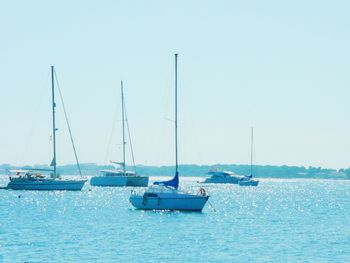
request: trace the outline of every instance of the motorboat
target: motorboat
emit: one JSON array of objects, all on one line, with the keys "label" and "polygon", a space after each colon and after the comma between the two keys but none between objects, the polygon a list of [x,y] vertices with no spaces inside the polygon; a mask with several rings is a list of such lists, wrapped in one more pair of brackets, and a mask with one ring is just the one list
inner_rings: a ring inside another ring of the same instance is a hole
[{"label": "motorboat", "polygon": [[132,191],[130,198],[130,202],[136,209],[149,210],[168,210],[191,211],[202,211],[209,198],[209,197],[202,187],[197,194],[187,193],[179,190],[179,182],[178,159],[178,142],[177,125],[178,121],[177,114],[177,62],[178,54],[175,54],[175,176],[171,180],[159,182],[154,182],[154,185],[149,187],[144,193],[140,193]]},{"label": "motorboat", "polygon": [[99,176],[93,176],[90,180],[90,186],[113,187],[148,187],[149,177],[147,176],[141,176],[136,174],[135,162],[133,153],[132,144],[130,143],[131,152],[132,156],[134,171],[126,171],[126,152],[125,145],[126,147],[125,130],[125,123],[127,124],[129,139],[131,143],[131,138],[127,119],[126,114],[126,109],[125,105],[124,94],[123,81],[121,81],[121,95],[122,117],[122,134],[123,156],[123,162],[111,162],[120,166],[120,168],[112,170],[101,170]]},{"label": "motorboat", "polygon": [[244,178],[244,176],[235,174],[234,172],[229,171],[213,170],[212,170],[207,173],[212,176],[210,177],[205,179],[202,183],[210,183],[229,184],[238,184],[240,180]]},{"label": "motorboat", "polygon": [[[51,89],[52,93],[52,111],[53,125],[52,129],[53,149],[53,157],[52,161],[50,165],[51,169],[42,169],[20,170],[16,171],[14,176],[10,176],[9,179],[10,181],[7,186],[1,189],[24,190],[73,190],[77,191],[82,189],[87,179],[83,178],[75,179],[65,179],[60,176],[57,172],[57,166],[56,162],[57,158],[56,153],[56,133],[57,131],[55,119],[55,110],[56,106],[55,97],[55,73],[54,68],[55,67],[51,66],[51,79],[52,85]],[[80,175],[81,173],[76,151],[71,131],[65,110],[61,92],[59,88],[59,90],[61,99],[70,136]],[[42,174],[41,172],[49,172],[49,175]]]}]

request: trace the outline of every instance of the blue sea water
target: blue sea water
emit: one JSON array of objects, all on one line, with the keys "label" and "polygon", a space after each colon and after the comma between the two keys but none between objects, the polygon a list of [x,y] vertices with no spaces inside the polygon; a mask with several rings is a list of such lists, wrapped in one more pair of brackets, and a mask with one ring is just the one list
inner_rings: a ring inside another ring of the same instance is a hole
[{"label": "blue sea water", "polygon": [[[350,262],[350,181],[335,180],[281,179],[264,179],[258,187],[240,187],[236,185],[206,185],[207,192],[211,195],[210,201],[212,209],[208,203],[202,213],[137,211],[132,208],[128,201],[131,189],[123,188],[96,188],[86,185],[82,192],[40,192],[0,190],[0,262],[196,262]],[[181,187],[194,192],[200,187],[196,182],[199,178],[182,178]],[[4,179],[0,179],[2,185],[6,183]]]}]

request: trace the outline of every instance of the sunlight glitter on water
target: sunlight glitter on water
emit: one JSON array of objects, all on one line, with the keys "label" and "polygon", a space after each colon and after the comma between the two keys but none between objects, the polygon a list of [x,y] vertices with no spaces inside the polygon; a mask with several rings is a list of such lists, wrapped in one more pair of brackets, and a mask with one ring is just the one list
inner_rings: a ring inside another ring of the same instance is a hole
[{"label": "sunlight glitter on water", "polygon": [[131,188],[97,188],[86,185],[82,192],[66,192],[0,191],[0,262],[46,262],[70,262],[74,261],[93,262],[114,262],[118,261],[131,262],[198,262],[199,258],[209,262],[235,261],[240,262],[345,262],[350,256],[350,208],[349,210],[350,181],[294,179],[263,179],[258,187],[240,187],[236,185],[204,185],[195,183],[202,178],[190,177],[181,179],[181,187],[195,194],[201,186],[205,186],[213,208],[208,203],[202,213],[196,213],[139,211],[133,209],[129,202]]}]

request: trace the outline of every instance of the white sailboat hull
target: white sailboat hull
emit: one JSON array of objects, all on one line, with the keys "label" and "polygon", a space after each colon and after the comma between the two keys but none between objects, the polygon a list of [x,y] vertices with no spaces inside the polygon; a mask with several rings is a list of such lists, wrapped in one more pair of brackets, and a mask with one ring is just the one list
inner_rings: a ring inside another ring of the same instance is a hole
[{"label": "white sailboat hull", "polygon": [[80,191],[83,187],[85,183],[88,180],[67,180],[53,179],[51,180],[12,180],[8,183],[7,188],[7,189],[16,190],[57,190],[76,191]]},{"label": "white sailboat hull", "polygon": [[168,210],[191,211],[201,211],[205,205],[209,197],[208,196],[190,195],[166,196],[151,197],[147,197],[143,195],[133,195],[129,198],[131,203],[136,209],[149,210]]},{"label": "white sailboat hull", "polygon": [[96,176],[91,178],[90,183],[92,186],[96,186],[117,187],[124,187],[128,186],[135,187],[147,187],[148,185],[149,178],[148,177],[140,176]]},{"label": "white sailboat hull", "polygon": [[90,179],[90,185],[93,186],[103,186],[110,187],[108,186],[121,187],[126,186],[127,182],[127,180],[126,176],[95,176]]},{"label": "white sailboat hull", "polygon": [[144,176],[140,176],[136,177],[130,176],[127,180],[127,186],[138,187],[148,187],[149,177]]}]

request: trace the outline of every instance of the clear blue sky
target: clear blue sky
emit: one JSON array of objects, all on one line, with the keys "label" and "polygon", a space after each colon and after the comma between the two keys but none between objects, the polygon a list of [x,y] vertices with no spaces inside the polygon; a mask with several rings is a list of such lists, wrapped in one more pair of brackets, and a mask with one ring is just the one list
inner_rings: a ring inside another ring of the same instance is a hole
[{"label": "clear blue sky", "polygon": [[[350,73],[349,1],[139,1],[14,1],[0,2],[0,89],[1,93],[0,112],[0,163],[24,164],[49,163],[52,157],[50,146],[50,102],[49,65],[55,65],[65,100],[81,162],[105,163],[111,159],[120,161],[120,110],[119,81],[124,79],[126,100],[137,164],[172,164],[174,159],[172,123],[164,119],[173,117],[173,53],[179,52],[179,108],[180,162],[203,164],[226,163],[249,163],[250,126],[255,126],[255,156],[258,164],[295,165],[334,167],[348,167],[350,162]],[[63,118],[62,107],[58,103],[58,160],[60,164],[73,163],[74,159]],[[110,151],[108,146],[116,113],[117,117]]]}]

